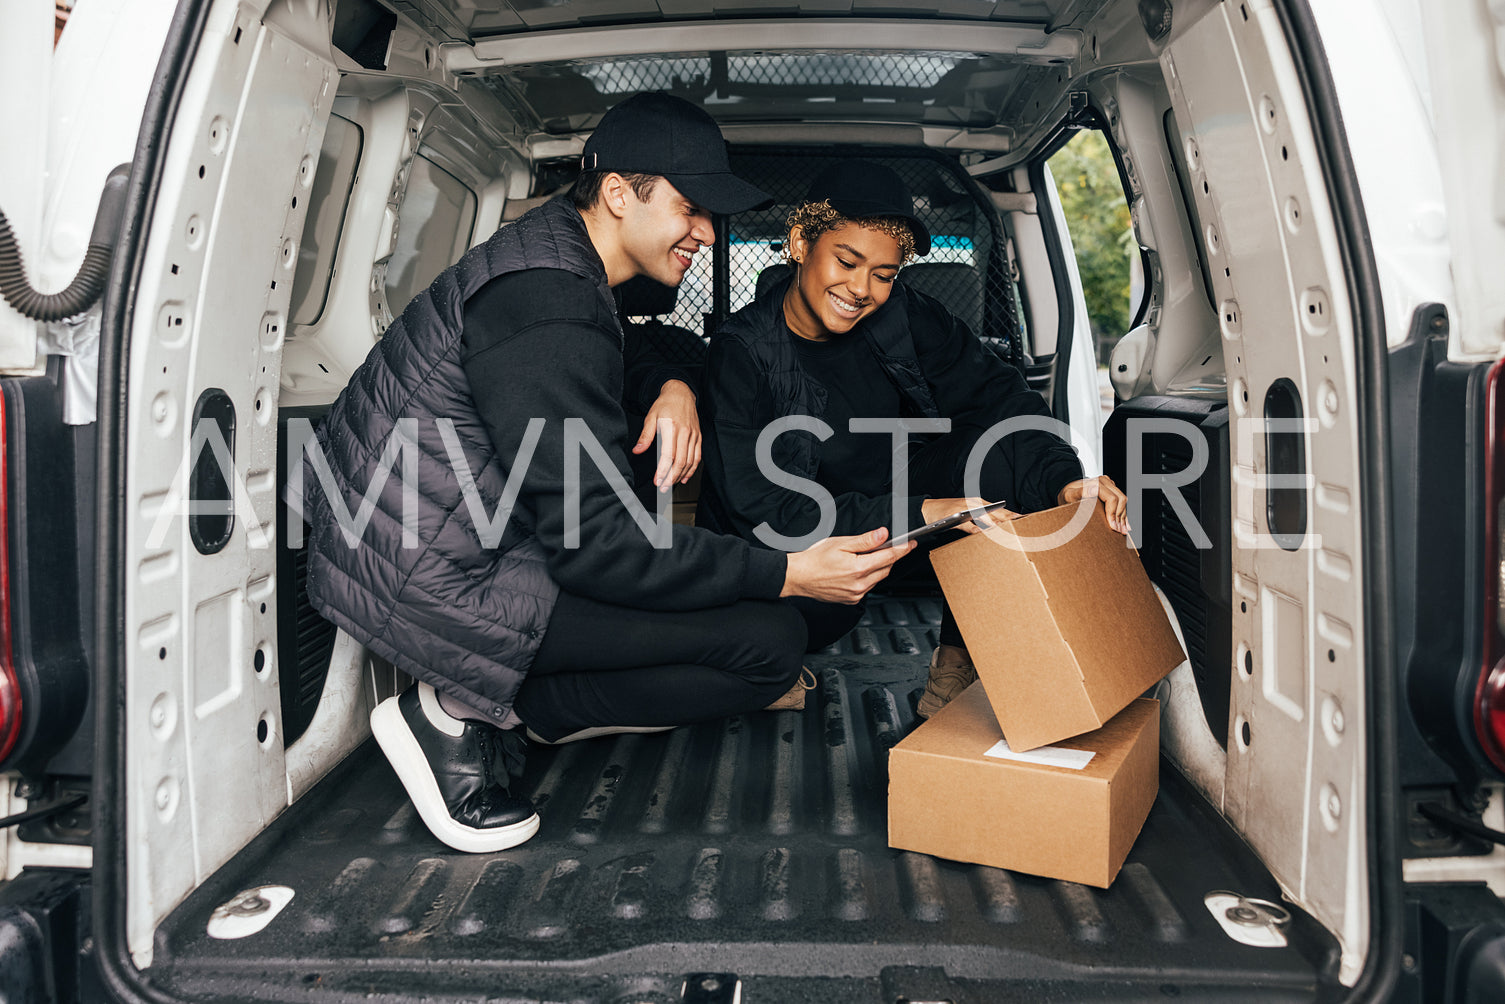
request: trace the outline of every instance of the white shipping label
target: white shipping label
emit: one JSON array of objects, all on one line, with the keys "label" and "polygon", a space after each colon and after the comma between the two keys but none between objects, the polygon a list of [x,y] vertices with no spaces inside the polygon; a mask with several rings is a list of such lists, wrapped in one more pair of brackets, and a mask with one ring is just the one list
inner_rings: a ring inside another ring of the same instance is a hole
[{"label": "white shipping label", "polygon": [[1005,740],[1000,739],[995,745],[985,752],[985,756],[1014,761],[1079,770],[1084,768],[1096,754],[1092,752],[1048,746],[1038,748],[1025,752],[1016,752],[1011,749]]}]

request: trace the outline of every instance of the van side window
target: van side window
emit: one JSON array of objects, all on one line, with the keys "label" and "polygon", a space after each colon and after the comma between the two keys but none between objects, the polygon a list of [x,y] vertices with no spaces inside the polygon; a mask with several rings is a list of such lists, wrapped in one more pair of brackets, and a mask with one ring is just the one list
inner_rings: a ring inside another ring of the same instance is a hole
[{"label": "van side window", "polygon": [[1089,318],[1102,385],[1106,386],[1106,368],[1114,347],[1131,326],[1146,294],[1142,258],[1133,233],[1129,210],[1114,153],[1104,133],[1097,129],[1082,129],[1047,161],[1072,243]]},{"label": "van side window", "polygon": [[310,325],[318,321],[324,309],[356,169],[359,163],[363,142],[363,131],[352,122],[338,115],[330,115],[314,178],[308,196],[310,200],[298,253],[298,260],[291,296],[291,322],[296,325]]},{"label": "van side window", "polygon": [[439,273],[452,264],[469,248],[477,207],[477,196],[464,183],[421,153],[414,157],[410,176],[400,209],[396,244],[388,266],[386,288],[388,304],[394,315],[400,314],[414,294],[427,287]]}]

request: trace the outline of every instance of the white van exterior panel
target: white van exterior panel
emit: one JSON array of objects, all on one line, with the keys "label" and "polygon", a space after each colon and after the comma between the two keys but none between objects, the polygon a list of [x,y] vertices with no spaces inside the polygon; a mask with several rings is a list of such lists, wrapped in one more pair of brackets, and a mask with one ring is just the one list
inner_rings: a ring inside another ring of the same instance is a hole
[{"label": "white van exterior panel", "polygon": [[[1332,931],[1342,947],[1340,979],[1351,985],[1360,975],[1368,949],[1364,675],[1359,456],[1354,418],[1354,343],[1342,258],[1298,78],[1276,14],[1268,2],[1221,6],[1185,31],[1161,56],[1181,134],[1199,150],[1189,181],[1204,227],[1201,252],[1207,256],[1223,334],[1231,423],[1235,592],[1245,604],[1232,612],[1235,653],[1225,812],[1263,858],[1290,897]],[[1318,472],[1329,496],[1347,500],[1341,509],[1308,505],[1305,537],[1297,551],[1282,550],[1268,535],[1263,477],[1268,474],[1263,402],[1270,387],[1281,378],[1294,383],[1302,406],[1306,471]],[[1315,625],[1320,617],[1347,624],[1355,641],[1349,646],[1318,644]],[[1332,743],[1318,719],[1328,707],[1341,707],[1345,725]],[[1341,583],[1318,569],[1322,549],[1338,557],[1349,573]],[[1157,354],[1156,369],[1175,363]]]},{"label": "white van exterior panel", "polygon": [[[306,195],[338,79],[332,64],[228,1],[211,9],[165,155],[163,178],[150,227],[130,350],[131,394],[127,455],[127,563],[149,579],[126,591],[126,624],[137,643],[126,647],[126,755],[133,788],[127,793],[128,941],[137,965],[150,964],[153,932],[159,919],[287,806],[287,794],[275,657],[274,547],[277,381],[299,239],[307,210]],[[194,405],[205,388],[223,389],[235,406],[236,519],[230,542],[216,554],[200,554],[190,538],[184,497]]]}]

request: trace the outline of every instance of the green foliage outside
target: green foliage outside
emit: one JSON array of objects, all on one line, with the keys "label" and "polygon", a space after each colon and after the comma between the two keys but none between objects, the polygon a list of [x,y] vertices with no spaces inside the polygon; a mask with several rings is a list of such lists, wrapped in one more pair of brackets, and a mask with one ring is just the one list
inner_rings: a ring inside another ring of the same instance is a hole
[{"label": "green foliage outside", "polygon": [[1139,254],[1130,229],[1130,215],[1113,157],[1104,136],[1098,130],[1082,130],[1048,161],[1055,180],[1075,252],[1091,326],[1096,339],[1100,364],[1105,364],[1119,338],[1127,332],[1130,319],[1130,256]]}]

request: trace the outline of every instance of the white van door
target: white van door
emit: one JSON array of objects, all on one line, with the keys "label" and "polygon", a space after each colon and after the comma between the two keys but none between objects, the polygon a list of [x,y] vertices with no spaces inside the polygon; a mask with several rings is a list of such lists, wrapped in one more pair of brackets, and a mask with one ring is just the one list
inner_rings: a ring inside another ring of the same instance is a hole
[{"label": "white van door", "polygon": [[[44,294],[65,290],[78,272],[89,244],[106,179],[114,168],[131,162],[148,93],[175,6],[155,0],[90,0],[68,19],[60,35],[55,33],[53,9],[34,1],[0,5],[0,95],[0,130],[25,141],[0,144],[0,205],[15,236],[30,286]],[[79,425],[93,420],[99,306],[76,318],[47,324],[24,317],[7,303],[0,302],[0,374],[17,375],[40,373],[50,353],[71,357],[63,375],[68,422]]]},{"label": "white van door", "polygon": [[1457,300],[1457,317],[1451,327],[1451,358],[1491,358],[1499,356],[1505,343],[1505,285],[1498,280],[1505,257],[1505,3],[1477,0],[1464,3],[1406,5],[1420,23],[1421,31],[1413,35],[1398,32],[1398,37],[1418,39],[1425,48],[1427,75],[1421,82],[1424,97],[1429,97],[1447,204],[1448,235]]},{"label": "white van door", "polygon": [[[33,142],[9,142],[0,147],[0,208],[20,250],[23,263],[34,267],[41,226],[42,186],[48,119],[46,101],[0,100],[0,128],[5,136],[33,137]],[[11,4],[0,14],[0,93],[10,95],[46,93],[52,62],[53,15],[39,3]],[[33,371],[37,360],[37,323],[19,313],[9,302],[0,301],[0,372],[21,373]]]}]

